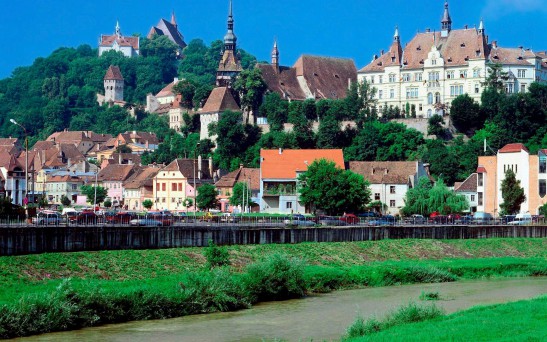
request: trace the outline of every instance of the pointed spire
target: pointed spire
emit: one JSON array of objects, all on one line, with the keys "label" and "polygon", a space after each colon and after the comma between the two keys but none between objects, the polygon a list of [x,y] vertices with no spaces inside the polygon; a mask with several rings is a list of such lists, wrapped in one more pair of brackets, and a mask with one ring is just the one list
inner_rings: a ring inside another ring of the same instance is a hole
[{"label": "pointed spire", "polygon": [[175,15],[175,11],[173,10],[172,9],[171,24],[173,24],[176,28],[177,26],[177,24]]},{"label": "pointed spire", "polygon": [[395,41],[399,41],[400,39],[399,33],[398,26],[395,27],[394,39]]},{"label": "pointed spire", "polygon": [[117,19],[115,30],[115,34],[119,37],[117,38],[121,37],[121,31],[119,23],[119,21]]},{"label": "pointed spire", "polygon": [[229,10],[227,23],[227,27],[228,29],[224,39],[225,50],[230,50],[234,51],[236,50],[236,46],[237,38],[234,33],[233,30],[234,26],[233,11],[233,7],[232,0],[230,0],[229,3]]},{"label": "pointed spire", "polygon": [[443,17],[441,22],[443,31],[450,31],[451,29],[451,27],[452,21],[450,16],[448,7],[449,7],[448,1],[446,1],[444,7],[444,12]]},{"label": "pointed spire", "polygon": [[274,43],[272,51],[272,56],[271,54],[272,60],[272,65],[276,71],[276,73],[279,69],[278,70],[279,64],[279,52],[277,43],[277,39],[274,39]]}]

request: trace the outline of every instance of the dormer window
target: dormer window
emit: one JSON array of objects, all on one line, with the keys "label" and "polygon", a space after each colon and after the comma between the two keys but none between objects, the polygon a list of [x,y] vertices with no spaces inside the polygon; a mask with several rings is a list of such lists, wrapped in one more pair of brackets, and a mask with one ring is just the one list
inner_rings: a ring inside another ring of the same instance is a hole
[{"label": "dormer window", "polygon": [[463,48],[466,46],[465,43],[461,43],[460,47]]},{"label": "dormer window", "polygon": [[391,58],[391,62],[394,63],[396,61],[396,57],[392,56]]},{"label": "dormer window", "polygon": [[481,54],[481,50],[476,50],[476,55],[478,58]]},{"label": "dormer window", "polygon": [[340,78],[339,75],[335,74],[334,77],[338,79]]},{"label": "dormer window", "polygon": [[417,51],[421,51],[421,46],[418,46],[417,49]]}]

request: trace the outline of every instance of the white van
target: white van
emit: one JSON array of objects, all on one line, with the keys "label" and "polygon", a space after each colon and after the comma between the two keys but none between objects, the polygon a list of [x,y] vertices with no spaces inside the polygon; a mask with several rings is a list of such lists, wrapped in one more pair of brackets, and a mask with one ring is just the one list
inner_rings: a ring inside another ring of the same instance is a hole
[{"label": "white van", "polygon": [[532,222],[532,218],[531,214],[527,213],[523,214],[517,214],[514,221],[509,222],[508,224],[511,225],[524,225],[531,224]]}]

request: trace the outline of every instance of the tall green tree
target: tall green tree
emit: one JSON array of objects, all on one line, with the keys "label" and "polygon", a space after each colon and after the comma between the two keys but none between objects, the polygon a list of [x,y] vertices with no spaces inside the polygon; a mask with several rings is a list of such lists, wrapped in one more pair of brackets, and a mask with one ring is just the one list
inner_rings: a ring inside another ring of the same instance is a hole
[{"label": "tall green tree", "polygon": [[214,185],[208,184],[204,184],[198,188],[198,193],[196,199],[197,206],[201,210],[209,210],[218,207],[217,191]]},{"label": "tall green tree", "polygon": [[431,191],[432,187],[431,181],[426,177],[421,177],[415,187],[408,190],[405,196],[405,205],[402,210],[405,216],[409,216],[413,214],[429,215],[432,210],[430,210],[429,192]]},{"label": "tall green tree", "polygon": [[371,193],[368,182],[361,176],[350,171],[338,168],[334,162],[323,159],[314,161],[307,170],[298,177],[300,198],[308,207],[313,207],[331,214],[341,214],[345,212],[356,212],[362,210],[366,204],[370,202]]},{"label": "tall green tree", "polygon": [[482,120],[480,113],[480,105],[473,99],[467,94],[456,97],[452,102],[450,112],[450,116],[453,124],[459,132],[466,133],[474,128],[481,128],[485,122],[481,122]]},{"label": "tall green tree", "polygon": [[95,187],[91,185],[83,185],[81,188],[81,193],[86,196],[87,200],[88,203],[93,204],[95,203],[95,193],[96,195],[96,203],[98,204],[103,203],[107,195],[107,191],[108,190],[103,187],[99,186]]},{"label": "tall green tree", "polygon": [[519,212],[522,204],[526,201],[526,197],[523,189],[520,184],[520,180],[517,180],[514,172],[510,169],[508,169],[505,174],[505,177],[501,185],[501,190],[503,202],[500,205],[502,215],[510,215],[515,214]]},{"label": "tall green tree", "polygon": [[232,194],[229,200],[232,206],[244,206],[249,207],[253,203],[251,199],[251,191],[247,183],[243,182],[239,182],[234,185]]},{"label": "tall green tree", "polygon": [[250,70],[243,70],[237,77],[233,85],[233,89],[238,93],[241,101],[241,106],[244,111],[250,111],[257,112],[267,88],[266,84],[262,77],[262,72],[258,67]]}]

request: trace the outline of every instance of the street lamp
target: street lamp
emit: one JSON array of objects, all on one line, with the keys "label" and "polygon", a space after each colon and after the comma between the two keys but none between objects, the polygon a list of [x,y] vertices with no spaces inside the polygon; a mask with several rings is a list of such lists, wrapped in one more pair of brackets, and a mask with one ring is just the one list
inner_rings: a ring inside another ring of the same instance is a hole
[{"label": "street lamp", "polygon": [[196,217],[196,208],[197,204],[196,199],[197,194],[196,181],[196,175],[197,149],[198,149],[200,145],[199,141],[196,145],[196,147],[194,148],[193,173],[193,178],[194,196],[194,221]]},{"label": "street lamp", "polygon": [[[20,127],[24,130],[25,138],[25,198],[27,203],[25,203],[28,209],[28,136],[26,128],[22,125],[18,123],[13,119],[10,119],[10,122]],[[27,220],[28,218],[28,210],[26,212]]]}]

